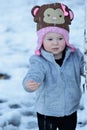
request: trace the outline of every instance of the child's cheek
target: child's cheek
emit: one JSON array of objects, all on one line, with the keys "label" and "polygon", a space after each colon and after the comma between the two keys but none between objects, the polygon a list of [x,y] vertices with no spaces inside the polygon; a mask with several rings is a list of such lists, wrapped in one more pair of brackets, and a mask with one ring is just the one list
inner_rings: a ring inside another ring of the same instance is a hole
[{"label": "child's cheek", "polygon": [[66,45],[65,44],[61,44],[60,47],[62,49],[64,49]]}]

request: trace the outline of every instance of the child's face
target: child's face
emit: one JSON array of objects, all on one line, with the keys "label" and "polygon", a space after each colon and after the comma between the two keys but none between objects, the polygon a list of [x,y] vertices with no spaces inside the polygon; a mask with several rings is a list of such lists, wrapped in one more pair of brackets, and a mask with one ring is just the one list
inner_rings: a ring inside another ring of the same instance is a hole
[{"label": "child's face", "polygon": [[65,42],[63,35],[56,33],[50,32],[46,34],[43,40],[43,46],[45,50],[55,55],[57,54],[61,54],[59,53],[63,52],[63,50],[64,50],[66,45]]}]

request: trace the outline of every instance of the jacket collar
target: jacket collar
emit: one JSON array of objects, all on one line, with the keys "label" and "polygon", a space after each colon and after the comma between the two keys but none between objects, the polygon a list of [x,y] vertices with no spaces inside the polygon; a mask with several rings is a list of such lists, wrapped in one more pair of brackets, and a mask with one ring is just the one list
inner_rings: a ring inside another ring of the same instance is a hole
[{"label": "jacket collar", "polygon": [[53,54],[46,51],[42,48],[41,51],[41,55],[47,60],[51,62],[54,62],[55,60]]},{"label": "jacket collar", "polygon": [[[46,51],[42,48],[41,51],[41,55],[47,60],[53,63],[54,61],[55,63],[55,59],[53,55],[53,54]],[[71,53],[73,53],[69,47],[66,47],[66,52],[65,56],[64,61],[69,57]]]}]

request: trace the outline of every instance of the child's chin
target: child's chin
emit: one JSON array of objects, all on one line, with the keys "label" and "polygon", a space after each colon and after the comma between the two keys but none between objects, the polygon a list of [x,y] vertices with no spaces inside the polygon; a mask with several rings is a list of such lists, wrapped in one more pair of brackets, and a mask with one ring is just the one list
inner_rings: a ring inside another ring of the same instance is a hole
[{"label": "child's chin", "polygon": [[56,51],[57,52],[53,52],[54,55],[56,55],[60,53]]}]

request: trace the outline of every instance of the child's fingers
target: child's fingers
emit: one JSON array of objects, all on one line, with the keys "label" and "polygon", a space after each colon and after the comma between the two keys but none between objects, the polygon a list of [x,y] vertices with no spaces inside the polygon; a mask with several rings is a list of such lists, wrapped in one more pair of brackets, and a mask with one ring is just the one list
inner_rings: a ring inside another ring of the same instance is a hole
[{"label": "child's fingers", "polygon": [[26,85],[26,87],[32,90],[32,91],[37,89],[39,86],[41,84],[34,81],[28,81]]},{"label": "child's fingers", "polygon": [[33,87],[32,85],[31,90],[35,90],[40,86],[36,85],[34,86]]},{"label": "child's fingers", "polygon": [[31,85],[34,86],[32,85],[37,86],[41,84],[33,81],[31,81],[27,83],[27,85]]},{"label": "child's fingers", "polygon": [[40,84],[41,83],[33,83],[29,85],[30,90],[33,91],[37,90]]}]

